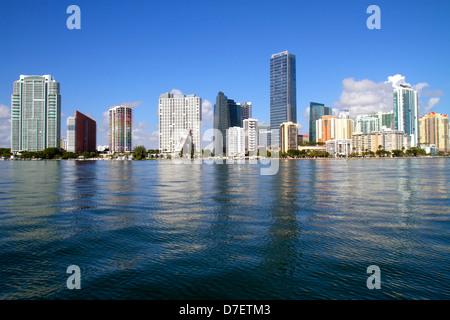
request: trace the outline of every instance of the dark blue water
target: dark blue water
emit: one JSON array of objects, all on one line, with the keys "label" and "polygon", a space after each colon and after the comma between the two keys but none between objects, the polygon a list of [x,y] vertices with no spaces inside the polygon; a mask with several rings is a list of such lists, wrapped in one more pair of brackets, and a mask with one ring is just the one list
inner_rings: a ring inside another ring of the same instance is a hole
[{"label": "dark blue water", "polygon": [[[281,161],[278,175],[260,175],[260,166],[247,164],[212,165],[204,164],[179,165],[154,161],[0,161],[0,299],[450,299],[450,222],[449,209],[450,159],[430,159],[328,160]],[[69,290],[66,286],[68,265],[78,265],[81,270],[81,290]],[[368,265],[378,265],[381,270],[381,289],[369,290],[366,285]]]}]

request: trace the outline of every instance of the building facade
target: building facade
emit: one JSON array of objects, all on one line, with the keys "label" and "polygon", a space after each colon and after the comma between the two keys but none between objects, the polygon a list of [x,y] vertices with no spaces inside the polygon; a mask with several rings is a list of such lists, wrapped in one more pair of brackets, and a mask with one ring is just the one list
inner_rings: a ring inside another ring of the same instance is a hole
[{"label": "building facade", "polygon": [[280,53],[272,55],[270,61],[270,126],[272,130],[279,130],[282,123],[286,122],[290,122],[297,123],[296,71],[296,56],[286,51]]},{"label": "building facade", "polygon": [[61,149],[61,105],[60,84],[50,75],[34,76],[20,75],[20,79],[14,82],[13,87],[13,93],[11,97],[11,152],[30,151],[40,151],[50,147]]},{"label": "building facade", "polygon": [[231,127],[227,129],[227,144],[226,148],[227,152],[227,156],[231,158],[238,157],[244,157],[245,155],[245,136],[244,129],[240,127]]},{"label": "building facade", "polygon": [[188,95],[180,95],[169,93],[165,93],[159,96],[159,104],[158,108],[159,118],[159,150],[163,153],[178,153],[178,147],[180,144],[184,145],[188,136],[191,135],[194,153],[201,154],[201,140],[202,100],[194,94]]},{"label": "building facade", "polygon": [[356,117],[355,124],[355,131],[357,132],[361,132],[365,134],[368,134],[375,131],[380,131],[381,129],[380,124],[380,120],[378,116],[366,115],[359,115]]},{"label": "building facade", "polygon": [[109,148],[110,152],[114,152],[127,153],[132,151],[132,129],[133,125],[132,108],[124,105],[119,105],[121,106],[116,106],[109,109]]},{"label": "building facade", "polygon": [[352,119],[341,118],[337,118],[333,116],[323,116],[322,118],[316,121],[316,134],[317,142],[322,142],[324,143],[329,140],[338,139],[350,139],[353,132],[354,122]]},{"label": "building facade", "polygon": [[76,110],[75,116],[67,118],[67,151],[76,153],[91,152],[96,152],[96,121]]},{"label": "building facade", "polygon": [[237,103],[241,108],[241,118],[243,122],[246,119],[252,118],[252,102],[243,102],[241,103]]},{"label": "building facade", "polygon": [[347,157],[351,152],[352,154],[352,143],[351,139],[333,139],[335,140],[330,140],[326,141],[326,151],[331,155],[334,157]]},{"label": "building facade", "polygon": [[421,145],[434,145],[440,151],[447,153],[449,152],[449,121],[448,116],[438,113],[431,112],[431,113],[419,118],[419,122],[420,134],[419,140]]},{"label": "building facade", "polygon": [[242,115],[241,106],[233,100],[228,98],[223,92],[219,92],[216,98],[216,103],[214,106],[214,128],[217,134],[221,133],[221,137],[216,136],[214,139],[214,147],[216,155],[226,154],[227,141],[227,129],[231,127],[242,127]]},{"label": "building facade", "polygon": [[245,137],[245,151],[249,153],[250,154],[256,154],[258,150],[258,144],[259,146],[258,137],[258,120],[256,119],[251,118],[243,120],[243,126]]},{"label": "building facade", "polygon": [[332,109],[331,107],[327,107],[322,104],[314,102],[310,102],[309,128],[309,141],[314,142],[318,142],[316,135],[316,121],[327,115],[332,117]]},{"label": "building facade", "polygon": [[411,146],[415,147],[418,143],[419,137],[419,117],[418,96],[418,92],[414,90],[408,85],[400,85],[400,87],[394,89],[393,99],[394,103],[394,130],[402,131],[406,134],[411,136]]},{"label": "building facade", "polygon": [[298,146],[298,124],[291,122],[285,122],[280,125],[280,131],[281,147],[280,151],[282,152],[286,152],[289,150],[297,150]]},{"label": "building facade", "polygon": [[394,150],[401,150],[405,151],[411,147],[411,136],[408,135],[401,131],[391,130],[385,130],[383,131],[373,132],[366,134],[359,132],[354,132],[351,139],[352,143],[352,152],[360,155],[364,152],[371,151],[375,153],[380,149],[382,149],[391,152]]}]

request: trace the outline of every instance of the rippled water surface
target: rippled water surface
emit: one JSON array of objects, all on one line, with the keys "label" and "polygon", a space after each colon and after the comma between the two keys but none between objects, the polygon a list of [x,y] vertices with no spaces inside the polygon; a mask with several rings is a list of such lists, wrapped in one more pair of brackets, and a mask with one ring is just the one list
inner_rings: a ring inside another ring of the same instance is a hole
[{"label": "rippled water surface", "polygon": [[[0,161],[0,299],[450,299],[450,226],[449,207],[450,159],[431,159],[329,160],[280,161],[277,175],[260,175],[261,165],[243,164],[187,164],[179,165],[154,161]],[[66,286],[68,265],[78,265],[81,270],[81,290],[69,290]],[[381,290],[369,290],[366,285],[368,265],[378,265],[381,270]]]}]

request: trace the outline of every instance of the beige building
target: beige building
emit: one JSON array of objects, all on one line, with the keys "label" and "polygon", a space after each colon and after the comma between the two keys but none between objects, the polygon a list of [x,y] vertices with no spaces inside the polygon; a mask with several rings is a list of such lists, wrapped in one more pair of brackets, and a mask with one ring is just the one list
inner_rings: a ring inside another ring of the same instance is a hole
[{"label": "beige building", "polygon": [[374,132],[367,134],[360,132],[354,132],[352,135],[352,149],[354,153],[361,154],[367,151],[377,152],[380,148],[390,152],[393,150],[408,150],[411,146],[411,136],[407,135],[403,131],[389,130]]},{"label": "beige building", "polygon": [[421,145],[435,145],[439,151],[442,151],[446,153],[449,152],[449,122],[448,117],[449,116],[433,112],[419,118],[419,141]]},{"label": "beige building", "polygon": [[282,152],[286,152],[291,149],[296,150],[298,146],[298,124],[291,122],[285,122],[280,125],[280,135],[281,147],[280,151]]},{"label": "beige building", "polygon": [[342,118],[337,118],[333,116],[327,115],[316,121],[316,136],[318,142],[325,142],[329,140],[338,139],[351,139],[353,131],[354,126],[354,122],[352,119]]}]

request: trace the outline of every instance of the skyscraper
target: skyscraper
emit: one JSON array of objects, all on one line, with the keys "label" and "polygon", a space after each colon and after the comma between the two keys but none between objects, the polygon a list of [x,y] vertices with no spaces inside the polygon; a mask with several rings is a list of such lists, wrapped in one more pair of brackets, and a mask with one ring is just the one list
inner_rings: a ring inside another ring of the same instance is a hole
[{"label": "skyscraper", "polygon": [[132,150],[132,108],[124,105],[119,105],[121,106],[116,106],[109,109],[109,146],[110,152],[131,152]]},{"label": "skyscraper", "polygon": [[322,119],[323,116],[327,115],[332,116],[332,109],[331,107],[327,107],[322,104],[314,102],[310,102],[310,110],[309,131],[309,141],[314,142],[318,142],[316,134],[316,121],[320,119]]},{"label": "skyscraper", "polygon": [[406,134],[411,136],[411,146],[413,147],[417,146],[419,137],[419,123],[418,92],[414,90],[408,85],[400,85],[400,87],[394,89],[393,99],[394,101],[394,130],[402,131]]},{"label": "skyscraper", "polygon": [[76,110],[75,116],[67,118],[67,138],[68,142],[67,151],[76,153],[91,152],[96,152],[96,121]]},{"label": "skyscraper", "polygon": [[[226,153],[227,139],[227,134],[226,130],[231,127],[242,127],[242,119],[241,106],[236,103],[233,99],[228,99],[223,92],[219,92],[216,98],[216,103],[214,107],[214,129],[220,131],[222,135],[222,139],[223,140],[219,141],[219,137],[215,137],[214,147],[216,154]],[[221,145],[222,149],[219,151]]]},{"label": "skyscraper", "polygon": [[246,119],[252,118],[252,102],[244,102],[240,103],[236,103],[241,107],[241,115],[242,121]]},{"label": "skyscraper", "polygon": [[12,152],[28,151],[38,151],[52,147],[60,149],[61,145],[60,139],[61,133],[61,104],[60,85],[51,75],[33,76],[20,75],[20,79],[13,84],[13,93],[11,97],[11,148]]},{"label": "skyscraper", "polygon": [[272,55],[270,61],[270,126],[272,130],[279,130],[282,122],[297,122],[296,85],[296,56],[286,51],[280,53]]},{"label": "skyscraper", "polygon": [[194,94],[186,95],[180,95],[169,93],[165,93],[159,96],[159,148],[161,152],[173,153],[179,149],[178,145],[182,146],[189,135],[192,137],[192,142],[195,153],[201,153],[201,131],[202,109],[202,99]]},{"label": "skyscraper", "polygon": [[245,135],[244,130],[242,127],[238,127],[234,126],[235,127],[231,127],[226,130],[227,140],[227,145],[226,149],[228,158],[229,157],[244,157],[245,155]]},{"label": "skyscraper", "polygon": [[432,112],[424,116],[419,118],[420,136],[420,145],[435,145],[438,149],[440,151],[447,153],[449,152],[449,120],[447,115]]}]

